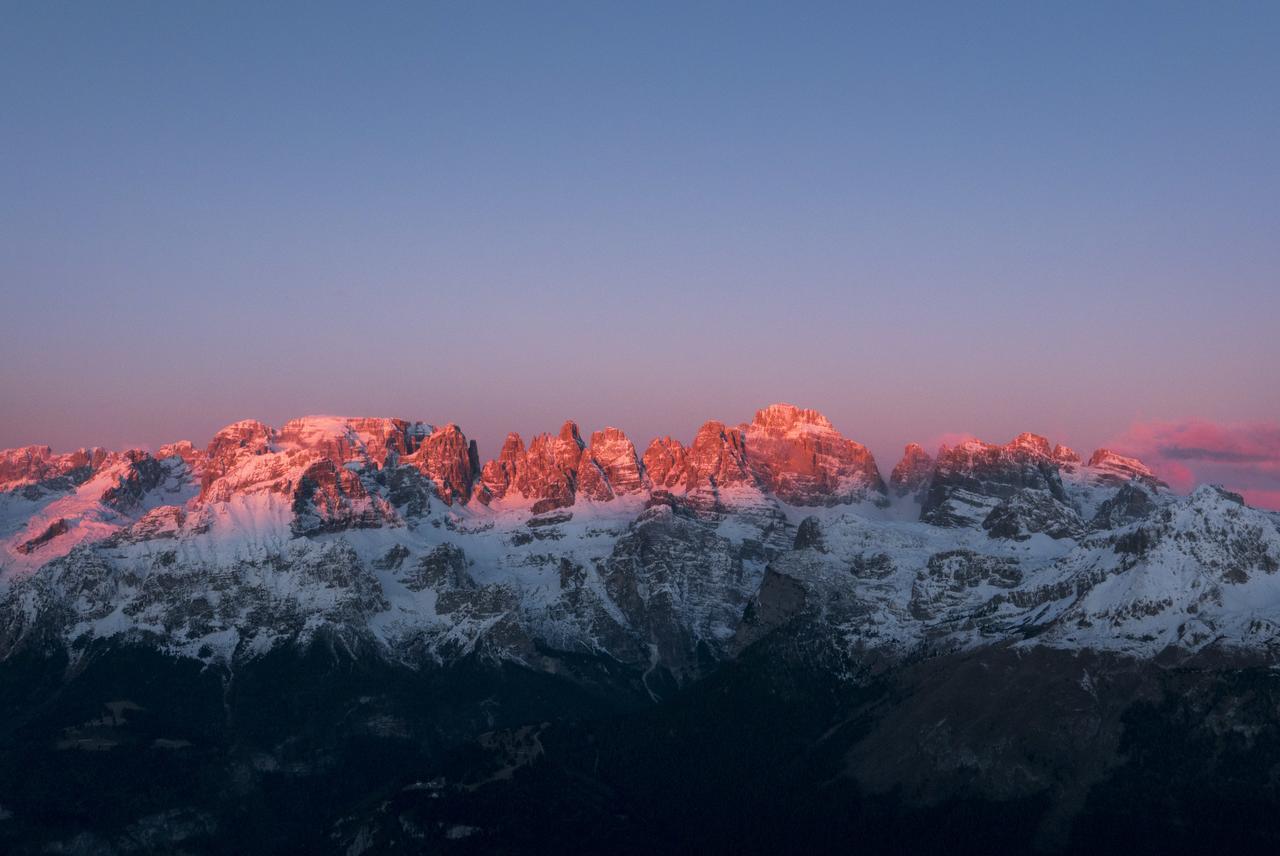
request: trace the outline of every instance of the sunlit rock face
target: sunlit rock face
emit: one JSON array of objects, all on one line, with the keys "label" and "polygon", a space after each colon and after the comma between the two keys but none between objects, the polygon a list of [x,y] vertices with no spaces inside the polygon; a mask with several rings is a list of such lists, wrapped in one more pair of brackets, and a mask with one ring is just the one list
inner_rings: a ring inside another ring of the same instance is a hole
[{"label": "sunlit rock face", "polygon": [[709,421],[701,427],[688,451],[686,485],[690,491],[705,491],[710,493],[722,488],[753,483],[754,477],[747,463],[742,431],[728,427],[720,421]]},{"label": "sunlit rock face", "polygon": [[[234,471],[242,467],[253,458],[267,455],[273,452],[277,435],[274,429],[256,420],[244,420],[227,426],[216,433],[206,449],[204,468],[201,484],[201,499],[209,499],[220,481]],[[217,495],[226,498],[249,483],[247,472],[243,477],[231,480],[217,489]],[[273,471],[278,475],[285,469],[281,466]]]},{"label": "sunlit rock face", "polygon": [[1052,457],[1064,471],[1070,470],[1080,465],[1082,460],[1080,455],[1073,449],[1062,444],[1058,444],[1053,447]]},{"label": "sunlit rock face", "polygon": [[[28,829],[62,778],[94,768],[94,793],[137,784],[131,817],[158,818],[172,836],[111,820],[97,840],[65,834],[77,796],[26,852],[105,852],[149,841],[148,853],[206,849],[178,821],[193,803],[185,786],[157,805],[154,771],[168,782],[206,781],[203,805],[239,834],[247,793],[272,802],[291,781],[302,818],[278,841],[295,850],[297,830],[318,827],[307,852],[451,849],[451,830],[486,824],[480,843],[492,845],[493,805],[508,804],[512,851],[527,843],[528,795],[556,794],[556,824],[609,791],[658,747],[684,758],[694,781],[718,738],[717,759],[766,752],[770,771],[794,763],[796,734],[879,787],[950,801],[968,818],[975,781],[995,795],[993,828],[1010,817],[1010,799],[1035,801],[1105,735],[1111,755],[1092,757],[1078,795],[1109,780],[1139,746],[1138,775],[1192,722],[1196,755],[1215,770],[1230,759],[1229,799],[1238,801],[1241,768],[1265,790],[1276,766],[1240,735],[1267,734],[1280,695],[1279,518],[1211,486],[1184,497],[1152,483],[1141,463],[1103,452],[1086,464],[1037,435],[945,448],[937,461],[910,445],[882,494],[873,462],[817,413],[779,404],[739,428],[708,422],[689,447],[667,437],[650,443],[641,461],[624,432],[605,428],[584,441],[573,422],[527,446],[514,434],[481,470],[462,430],[403,421],[307,417],[276,429],[251,421],[226,427],[204,451],[180,442],[157,451],[53,453],[41,446],[0,453],[11,488],[0,492],[0,663],[11,696],[42,712],[15,732],[7,763],[43,777],[39,799],[4,805],[10,829]],[[1227,682],[1204,690],[1201,705],[1178,709],[1187,692],[1137,690],[1126,675],[1138,667],[1163,680],[1198,681],[1225,663]],[[350,803],[318,823],[310,796],[351,778]],[[820,764],[805,798],[830,807],[833,768]],[[376,778],[384,767],[450,733],[455,741]],[[781,851],[793,849],[793,802],[777,814]],[[555,763],[510,775],[511,766],[569,751]],[[778,792],[764,780],[749,787],[771,806]],[[664,792],[673,777],[651,771],[644,778]],[[1206,779],[1197,769],[1186,780],[1196,800]],[[120,777],[133,758],[148,775]],[[1132,806],[1127,784],[1111,803]],[[712,777],[713,806],[727,779]],[[736,804],[724,830],[742,822]]]},{"label": "sunlit rock face", "polygon": [[759,484],[786,503],[799,506],[832,505],[865,499],[872,494],[884,494],[885,487],[873,457],[865,447],[842,436],[821,413],[785,404],[776,404],[757,412],[753,422],[740,429],[745,442],[748,468]]},{"label": "sunlit rock face", "polygon": [[292,494],[292,508],[294,515],[291,528],[294,535],[310,535],[356,528],[376,527],[393,520],[393,513],[388,503],[381,497],[371,495],[355,472],[324,457],[308,466],[297,480]]},{"label": "sunlit rock face", "polygon": [[369,418],[307,417],[284,423],[276,439],[282,447],[309,451],[340,466],[352,462],[382,467],[402,456],[413,454],[430,430],[428,426],[399,419]]},{"label": "sunlit rock face", "polygon": [[589,446],[583,450],[578,467],[578,494],[597,501],[607,501],[617,496],[638,493],[646,489],[646,483],[634,445],[622,430],[610,427],[592,434]]},{"label": "sunlit rock face", "polygon": [[531,503],[531,507],[539,512],[573,505],[576,497],[579,466],[582,462],[585,445],[575,422],[566,421],[557,435],[545,434],[535,436],[526,450],[519,434],[509,434],[498,458],[487,462],[480,472],[487,502],[496,499],[521,500]]},{"label": "sunlit rock face", "polygon": [[577,470],[584,446],[575,422],[566,421],[558,435],[540,434],[532,440],[522,465],[517,468],[516,488],[524,498],[532,501],[535,512],[570,506],[574,503],[577,483]]},{"label": "sunlit rock face", "polygon": [[1004,446],[970,439],[954,447],[944,446],[939,452],[922,505],[921,519],[937,525],[964,526],[980,524],[1001,501],[1024,489],[1043,491],[1056,501],[1065,503],[1067,499],[1057,462],[1053,458],[1053,450],[1046,438],[1025,432]]},{"label": "sunlit rock face", "polygon": [[1116,486],[1135,479],[1151,487],[1168,487],[1157,478],[1153,471],[1138,459],[1122,455],[1105,448],[1100,448],[1092,454],[1087,464],[1092,480],[1097,483]]},{"label": "sunlit rock face", "polygon": [[917,443],[906,444],[902,457],[892,470],[890,477],[890,485],[896,496],[917,495],[926,487],[931,476],[934,463],[933,458]]},{"label": "sunlit rock face", "polygon": [[23,488],[30,488],[33,495],[39,492],[42,486],[52,490],[62,489],[83,482],[113,458],[113,453],[101,448],[86,448],[69,453],[55,454],[49,446],[29,446],[0,451],[0,493]]},{"label": "sunlit rock face", "polygon": [[448,505],[466,503],[471,499],[473,486],[479,473],[478,455],[474,442],[469,442],[459,427],[451,423],[434,431],[422,439],[417,450],[405,456],[400,462],[414,467],[432,482],[439,497]]},{"label": "sunlit rock face", "polygon": [[687,451],[679,441],[669,437],[653,439],[643,455],[643,467],[654,490],[672,491],[682,489],[686,482],[689,463]]},{"label": "sunlit rock face", "polygon": [[[234,526],[235,517],[249,515],[256,521],[281,516],[291,520],[291,530],[296,536],[384,525],[396,521],[393,502],[405,499],[404,478],[383,479],[396,488],[383,497],[367,486],[364,479],[376,479],[379,472],[405,464],[420,468],[447,504],[455,500],[459,486],[465,502],[473,480],[474,466],[467,465],[466,441],[453,425],[436,433],[424,424],[386,418],[311,416],[289,421],[278,430],[249,419],[219,430],[204,454],[195,460],[199,468],[199,526],[208,526],[221,519],[223,527]],[[453,450],[461,443],[463,464],[455,464]],[[218,512],[217,506],[235,507],[235,511]]]},{"label": "sunlit rock face", "polygon": [[517,470],[526,457],[526,450],[522,439],[518,433],[512,432],[506,437],[498,457],[485,463],[482,469],[480,479],[482,491],[479,495],[486,502],[491,500],[504,498],[515,483]]},{"label": "sunlit rock face", "polygon": [[194,472],[202,471],[205,458],[205,450],[195,447],[190,441],[184,440],[162,445],[156,453],[156,458],[163,460],[169,458],[177,458],[181,460]]}]

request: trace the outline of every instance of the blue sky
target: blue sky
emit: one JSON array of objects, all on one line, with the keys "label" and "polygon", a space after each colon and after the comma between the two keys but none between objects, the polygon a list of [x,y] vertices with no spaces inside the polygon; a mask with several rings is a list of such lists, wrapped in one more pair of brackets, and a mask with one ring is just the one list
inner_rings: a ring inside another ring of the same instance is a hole
[{"label": "blue sky", "polygon": [[0,317],[0,446],[203,442],[220,424],[251,416],[274,422],[309,412],[363,413],[459,422],[491,454],[506,430],[553,430],[563,418],[688,439],[703,418],[737,421],[775,399],[815,407],[885,457],[905,442],[965,431],[1000,441],[1028,429],[1087,448],[1143,419],[1280,420],[1280,157],[1280,7],[1273,3],[814,3],[0,4],[0,281],[6,310]]}]

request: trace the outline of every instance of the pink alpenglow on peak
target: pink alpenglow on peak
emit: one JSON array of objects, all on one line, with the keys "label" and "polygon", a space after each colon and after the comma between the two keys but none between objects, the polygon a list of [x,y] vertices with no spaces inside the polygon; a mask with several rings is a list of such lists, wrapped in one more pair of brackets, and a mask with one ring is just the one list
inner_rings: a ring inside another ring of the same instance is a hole
[{"label": "pink alpenglow on peak", "polygon": [[448,505],[467,503],[471,499],[473,486],[480,471],[475,441],[469,441],[458,426],[450,422],[442,428],[432,431],[422,440],[417,450],[403,458],[403,462],[414,467],[433,483],[440,498]]},{"label": "pink alpenglow on peak", "polygon": [[639,493],[646,488],[646,480],[634,445],[624,432],[617,428],[609,427],[592,434],[589,446],[583,450],[579,466],[579,490],[582,495],[597,501],[606,501],[622,495]]},{"label": "pink alpenglow on peak", "polygon": [[677,491],[685,486],[689,464],[687,451],[679,441],[669,437],[655,438],[650,444],[643,455],[642,466],[654,490]]},{"label": "pink alpenglow on peak", "polygon": [[542,434],[536,435],[526,449],[518,433],[509,434],[497,459],[487,462],[481,470],[482,500],[490,502],[500,500],[532,503],[531,508],[536,513],[574,505],[577,492],[577,476],[585,445],[581,439],[577,424],[566,420],[558,435]]},{"label": "pink alpenglow on peak", "polygon": [[1011,451],[1018,450],[1038,457],[1053,458],[1053,452],[1049,442],[1045,437],[1028,432],[1024,432],[1013,439],[1005,448]]},{"label": "pink alpenglow on peak", "polygon": [[1081,456],[1073,449],[1062,444],[1058,444],[1053,447],[1052,457],[1059,465],[1065,469],[1073,469],[1082,462]]},{"label": "pink alpenglow on peak", "polygon": [[714,420],[703,423],[688,451],[689,476],[686,483],[690,492],[699,491],[713,493],[730,486],[750,484],[753,479],[747,464],[743,435],[740,430],[730,428],[720,421]]},{"label": "pink alpenglow on peak", "polygon": [[831,505],[865,499],[874,494],[884,494],[885,487],[873,456],[863,445],[842,436],[821,413],[786,404],[776,404],[757,412],[754,421],[740,429],[744,437],[749,468],[761,485],[785,502],[798,506]]},{"label": "pink alpenglow on peak", "polygon": [[1088,468],[1093,471],[1093,478],[1100,483],[1110,483],[1114,484],[1125,483],[1136,479],[1154,486],[1167,486],[1157,478],[1152,470],[1136,458],[1125,456],[1105,448],[1099,448],[1092,454],[1087,464]]},{"label": "pink alpenglow on peak", "polygon": [[891,472],[890,483],[895,493],[900,496],[911,494],[917,494],[926,487],[931,476],[934,464],[933,458],[918,443],[908,443],[904,449],[903,456]]},{"label": "pink alpenglow on peak", "polygon": [[[384,418],[314,416],[291,420],[278,429],[256,420],[238,421],[219,430],[204,449],[182,442],[165,445],[155,454],[87,448],[61,455],[42,445],[0,451],[0,498],[38,508],[3,544],[19,564],[49,561],[81,543],[110,536],[141,541],[177,527],[199,531],[220,526],[257,531],[284,524],[296,536],[358,528],[409,525],[437,500],[454,514],[542,513],[586,503],[626,512],[657,497],[699,513],[764,508],[775,502],[801,507],[889,500],[874,458],[864,446],[842,436],[822,413],[782,403],[759,410],[752,421],[733,428],[717,420],[704,423],[688,446],[668,436],[650,442],[642,457],[626,433],[613,427],[595,431],[585,443],[575,422],[567,421],[556,434],[538,434],[527,447],[517,433],[508,436],[497,456],[480,467],[476,446],[456,424],[435,428],[421,422]],[[1031,487],[1069,505],[1069,491],[1114,489],[1136,481],[1149,491],[1165,490],[1164,478],[1183,490],[1211,478],[1261,505],[1280,498],[1280,427],[1158,423],[1136,427],[1111,447],[1099,449],[1084,463],[1072,449],[1027,432],[1002,445],[964,437],[932,457],[918,444],[908,444],[889,478],[893,496],[919,498],[922,519],[952,525],[1001,504],[1005,516],[1030,513],[1013,505],[1012,492]],[[1133,451],[1155,461],[1149,467]]]}]

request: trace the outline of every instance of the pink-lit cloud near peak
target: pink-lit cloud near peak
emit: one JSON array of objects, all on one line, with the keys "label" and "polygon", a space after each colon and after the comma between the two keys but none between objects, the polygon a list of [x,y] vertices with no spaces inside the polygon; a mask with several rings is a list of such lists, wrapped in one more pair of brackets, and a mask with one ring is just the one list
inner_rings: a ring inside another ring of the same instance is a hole
[{"label": "pink-lit cloud near peak", "polygon": [[1280,510],[1280,422],[1220,423],[1199,419],[1178,421],[1153,420],[1134,423],[1125,433],[1113,439],[1109,445],[1117,451],[1139,457],[1175,488],[1184,491],[1200,483],[1218,483],[1242,494],[1251,505]]}]

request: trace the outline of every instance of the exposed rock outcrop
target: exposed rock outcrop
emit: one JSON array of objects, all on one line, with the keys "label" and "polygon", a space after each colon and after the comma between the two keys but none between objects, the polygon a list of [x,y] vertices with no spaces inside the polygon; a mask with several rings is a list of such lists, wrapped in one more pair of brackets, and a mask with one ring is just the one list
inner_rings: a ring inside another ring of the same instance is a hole
[{"label": "exposed rock outcrop", "polygon": [[1087,464],[1091,478],[1095,483],[1112,486],[1118,486],[1132,480],[1137,480],[1150,488],[1168,488],[1167,484],[1157,478],[1153,471],[1138,459],[1120,454],[1105,448],[1100,448],[1092,454]]},{"label": "exposed rock outcrop", "polygon": [[471,499],[474,482],[481,472],[475,442],[469,442],[459,427],[451,423],[430,433],[422,440],[418,449],[402,459],[402,463],[414,467],[434,484],[438,496],[448,505],[466,503]]},{"label": "exposed rock outcrop", "polygon": [[740,433],[745,442],[747,467],[760,485],[786,503],[802,506],[834,505],[869,498],[872,494],[885,494],[885,486],[872,455],[864,446],[842,436],[822,414],[787,404],[776,404],[758,411],[752,423],[741,427]]},{"label": "exposed rock outcrop", "polygon": [[1052,448],[1045,438],[1025,432],[1004,446],[970,440],[950,448],[945,446],[940,450],[922,506],[921,520],[943,526],[974,525],[984,521],[998,503],[1023,489],[1043,491],[1059,502],[1067,502],[1057,462],[1053,459]]},{"label": "exposed rock outcrop", "polygon": [[933,459],[918,443],[908,443],[904,449],[903,456],[891,472],[890,483],[895,494],[901,496],[921,494],[928,484],[934,465]]}]

